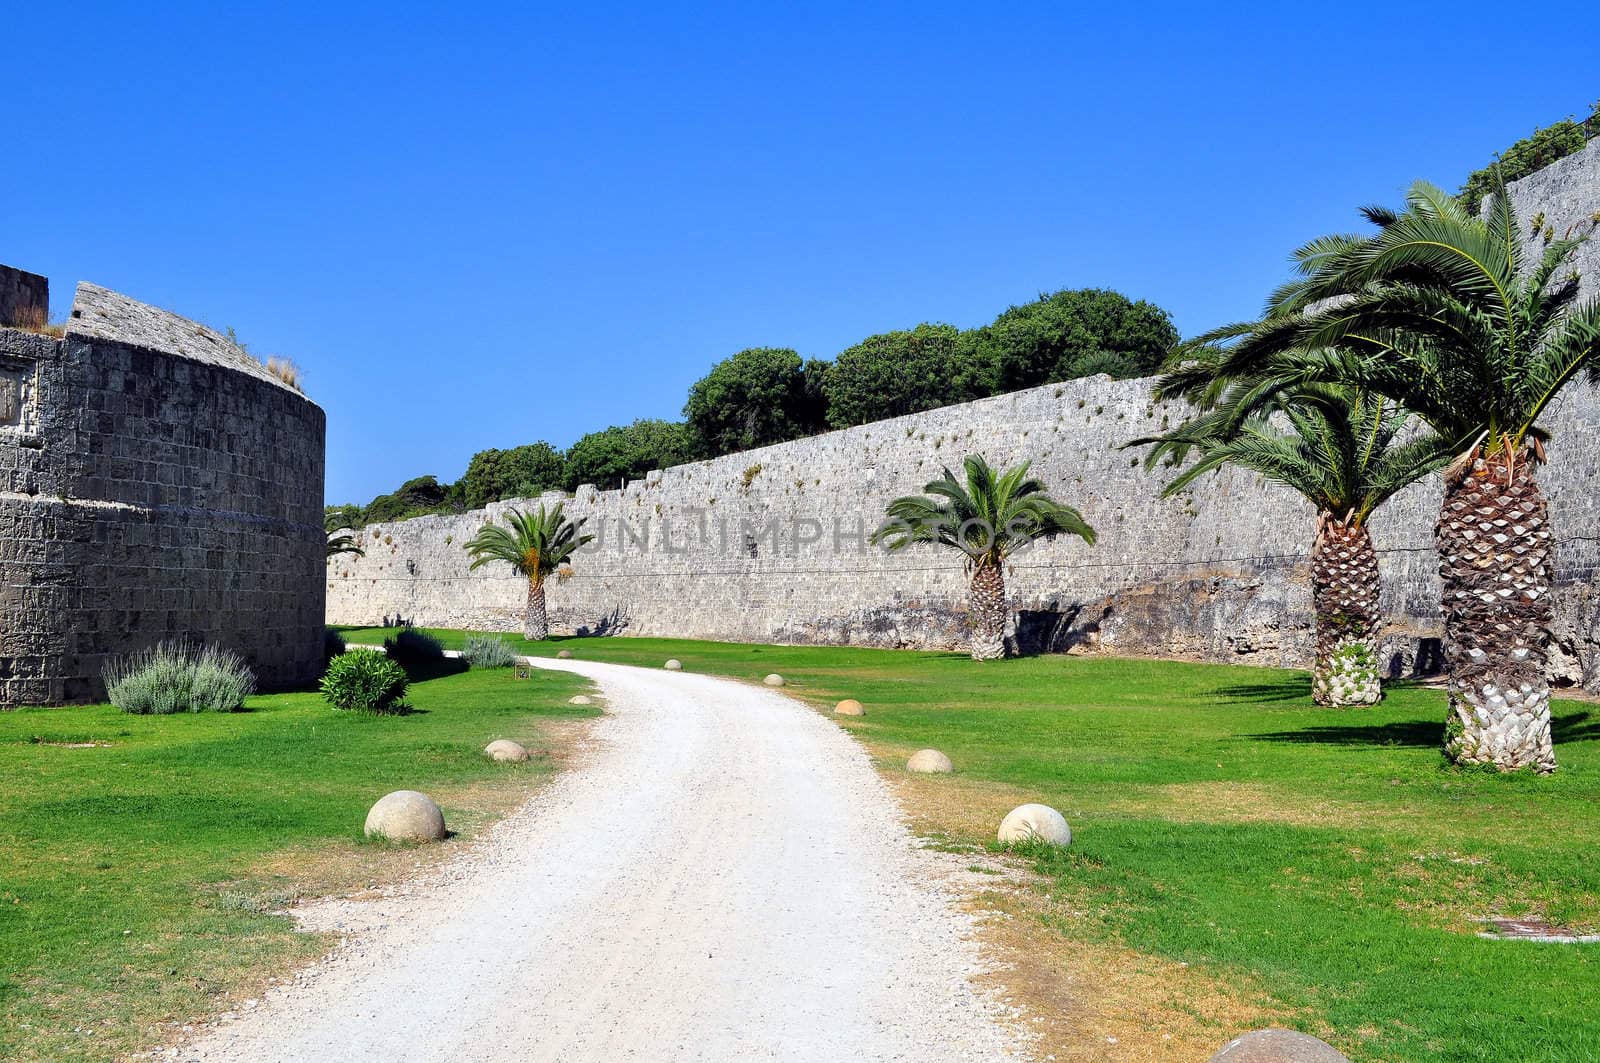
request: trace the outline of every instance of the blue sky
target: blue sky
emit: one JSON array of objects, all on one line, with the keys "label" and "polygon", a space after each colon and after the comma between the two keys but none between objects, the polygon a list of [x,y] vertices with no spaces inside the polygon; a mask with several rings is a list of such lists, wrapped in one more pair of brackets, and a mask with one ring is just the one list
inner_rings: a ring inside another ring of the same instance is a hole
[{"label": "blue sky", "polygon": [[238,333],[257,351],[294,357],[328,416],[328,500],[361,502],[417,473],[457,478],[474,450],[546,439],[562,447],[586,431],[642,417],[678,417],[687,387],[715,361],[747,345],[778,345],[825,358],[870,333],[936,320],[971,327],[1047,289],[1107,285],[1167,307],[1185,334],[1255,312],[1299,241],[1352,226],[1358,204],[1395,201],[1416,176],[1452,186],[1519,136],[1588,107],[1600,92],[1588,5],[1549,3],[1512,13],[1500,5],[943,5],[427,5],[286,5],[239,14],[219,5],[20,5],[9,11],[0,89],[9,126],[0,180],[0,261],[49,275],[58,313],[84,278]]}]

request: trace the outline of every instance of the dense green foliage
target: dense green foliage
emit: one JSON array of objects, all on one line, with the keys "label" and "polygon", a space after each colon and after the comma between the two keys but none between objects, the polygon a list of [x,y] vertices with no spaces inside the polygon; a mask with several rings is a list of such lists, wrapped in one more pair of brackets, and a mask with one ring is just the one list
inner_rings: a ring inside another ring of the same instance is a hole
[{"label": "dense green foliage", "polygon": [[564,485],[565,457],[547,442],[541,441],[505,450],[493,449],[482,451],[474,455],[461,482],[464,505],[470,509],[481,508],[489,503],[506,499],[535,497],[546,491],[561,489]]},{"label": "dense green foliage", "polygon": [[[325,700],[336,709],[383,714],[404,714],[409,708],[405,700],[409,678],[404,668],[387,654],[368,649],[354,649],[332,659],[319,686]],[[401,632],[385,641],[386,646]]]},{"label": "dense green foliage", "polygon": [[[1600,1032],[1585,986],[1600,984],[1600,953],[1591,947],[1482,940],[1477,917],[1537,915],[1573,929],[1600,931],[1600,818],[1600,710],[1582,701],[1553,703],[1562,770],[1542,781],[1447,768],[1439,755],[1444,693],[1399,683],[1380,706],[1338,716],[1313,706],[1305,672],[1094,657],[1050,656],[977,664],[963,655],[849,648],[736,645],[648,638],[568,639],[534,645],[506,636],[520,654],[551,655],[564,647],[583,659],[653,666],[677,657],[687,670],[756,681],[771,671],[786,677],[786,692],[828,709],[843,696],[862,700],[867,715],[846,724],[894,774],[914,750],[934,746],[953,758],[956,776],[915,781],[918,792],[946,795],[952,821],[937,824],[948,847],[991,844],[999,815],[1024,800],[1063,809],[1075,834],[1071,848],[1039,856],[1042,885],[1076,916],[1052,920],[1034,932],[1115,942],[1265,997],[1277,1024],[1321,1030],[1356,1063],[1593,1062]],[[463,634],[440,632],[447,644],[460,645]]]},{"label": "dense green foliage", "polygon": [[690,435],[692,451],[698,457],[712,457],[800,437],[823,429],[823,400],[817,387],[820,363],[804,364],[799,354],[787,348],[747,348],[715,365],[706,376],[692,385],[683,412]]},{"label": "dense green foliage", "polygon": [[327,530],[480,507],[492,501],[529,497],[559,486],[569,491],[586,482],[607,490],[661,468],[1038,385],[1102,372],[1121,377],[1154,372],[1178,339],[1166,311],[1108,290],[1085,289],[1056,292],[1005,312],[989,325],[972,331],[934,323],[873,335],[845,349],[834,360],[808,359],[787,348],[749,347],[718,363],[689,389],[682,422],[643,420],[586,434],[563,454],[542,442],[505,450],[478,451],[459,483],[444,485],[431,476],[417,478],[366,505],[329,506],[324,517]]},{"label": "dense green foliage", "polygon": [[977,359],[975,335],[948,325],[924,323],[911,330],[876,334],[841,352],[828,369],[822,383],[828,424],[837,429],[968,401],[995,393],[993,377]]},{"label": "dense green foliage", "polygon": [[211,645],[202,648],[186,642],[164,642],[155,647],[117,661],[106,668],[103,677],[111,703],[127,713],[143,715],[165,715],[181,713],[238,711],[255,688],[255,677],[239,654]]},{"label": "dense green foliage", "polygon": [[643,478],[647,472],[693,460],[695,454],[687,427],[683,423],[641,419],[626,426],[615,426],[580,437],[567,453],[565,483],[568,491],[588,482],[604,490],[620,487],[625,481]]},{"label": "dense green foliage", "polygon": [[553,671],[519,683],[502,671],[464,672],[412,684],[416,714],[400,717],[330,711],[316,692],[252,696],[245,712],[149,717],[126,715],[107,705],[0,712],[0,1020],[0,1060],[77,1063],[134,1057],[180,1021],[229,1006],[226,995],[326,953],[327,938],[301,932],[280,910],[301,895],[322,896],[385,880],[382,849],[361,841],[363,819],[374,800],[403,783],[436,796],[462,845],[553,770],[548,758],[510,766],[482,756],[484,742],[500,736],[543,745],[556,722],[595,716],[595,710],[566,704],[586,683]]},{"label": "dense green foliage", "polygon": [[1600,103],[1596,103],[1589,117],[1580,123],[1569,118],[1544,128],[1537,129],[1528,137],[1516,142],[1503,152],[1494,163],[1472,173],[1461,188],[1459,196],[1465,208],[1472,213],[1478,212],[1485,197],[1498,191],[1506,184],[1526,176],[1562,158],[1582,150],[1589,139],[1600,135]]}]

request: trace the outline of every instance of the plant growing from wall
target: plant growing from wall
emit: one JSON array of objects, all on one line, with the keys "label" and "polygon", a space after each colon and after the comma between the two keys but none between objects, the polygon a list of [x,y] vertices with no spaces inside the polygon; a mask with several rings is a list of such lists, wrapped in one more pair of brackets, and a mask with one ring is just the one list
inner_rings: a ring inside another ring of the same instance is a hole
[{"label": "plant growing from wall", "polygon": [[1078,536],[1092,546],[1097,535],[1076,509],[1050,498],[1042,482],[1029,476],[1029,462],[997,474],[982,456],[968,456],[964,462],[964,479],[959,479],[946,467],[941,478],[924,486],[925,495],[900,497],[888,504],[886,521],[874,532],[871,541],[897,551],[918,543],[935,544],[958,551],[965,557],[969,584],[971,655],[975,661],[1003,658],[1009,649],[1006,635],[1009,613],[1004,580],[1005,560],[1035,541],[1063,534]]},{"label": "plant growing from wall", "polygon": [[1449,444],[1430,433],[1399,442],[1409,415],[1393,401],[1337,385],[1309,385],[1283,390],[1262,381],[1241,381],[1227,392],[1217,407],[1162,435],[1135,440],[1132,445],[1151,444],[1146,467],[1181,464],[1193,449],[1198,458],[1163,488],[1165,498],[1185,492],[1201,476],[1231,465],[1250,470],[1303,496],[1317,509],[1310,564],[1316,636],[1313,672],[1313,698],[1319,705],[1372,705],[1382,697],[1375,642],[1380,622],[1378,560],[1367,525],[1371,514],[1398,491],[1442,466],[1449,459]]},{"label": "plant growing from wall", "polygon": [[1370,207],[1364,212],[1377,234],[1324,237],[1297,252],[1301,277],[1274,293],[1266,319],[1239,329],[1218,369],[1227,376],[1251,376],[1294,350],[1316,352],[1291,358],[1297,380],[1341,383],[1400,402],[1450,445],[1455,459],[1446,471],[1444,500],[1436,530],[1443,599],[1450,702],[1446,752],[1457,763],[1549,772],[1555,768],[1546,673],[1553,535],[1536,471],[1545,460],[1548,435],[1539,422],[1552,403],[1580,373],[1600,384],[1600,302],[1577,303],[1578,281],[1570,262],[1582,238],[1554,239],[1533,259],[1521,247],[1519,223],[1508,196],[1497,195],[1483,219],[1469,214],[1460,201],[1426,182],[1411,187],[1405,213]]},{"label": "plant growing from wall", "polygon": [[595,537],[581,532],[587,517],[572,521],[566,518],[563,502],[548,510],[543,504],[529,513],[514,508],[505,513],[506,527],[490,522],[464,547],[473,559],[470,568],[474,570],[493,562],[504,562],[527,580],[527,598],[523,632],[528,640],[537,641],[547,638],[549,631],[545,586],[548,577],[569,563],[574,553]]}]

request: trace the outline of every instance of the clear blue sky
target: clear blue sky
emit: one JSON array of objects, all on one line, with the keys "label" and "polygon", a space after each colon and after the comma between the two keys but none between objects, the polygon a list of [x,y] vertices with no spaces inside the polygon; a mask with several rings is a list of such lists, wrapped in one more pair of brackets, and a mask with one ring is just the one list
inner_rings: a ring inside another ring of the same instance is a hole
[{"label": "clear blue sky", "polygon": [[405,4],[263,6],[254,14],[221,13],[226,4],[17,4],[8,9],[0,91],[7,126],[0,175],[0,261],[49,275],[58,313],[84,278],[238,333],[257,351],[294,357],[328,416],[328,500],[361,502],[417,473],[457,478],[474,450],[545,439],[564,447],[583,432],[643,416],[678,417],[686,388],[715,361],[747,345],[778,345],[825,357],[870,333],[935,320],[976,327],[1009,305],[1060,287],[1109,286],[1167,307],[1186,334],[1254,312],[1298,241],[1353,226],[1356,205],[1395,200],[1415,176],[1452,186],[1516,138],[1587,107],[1600,92],[1592,6],[1277,4],[1250,11],[1200,4],[594,5],[428,7]]}]

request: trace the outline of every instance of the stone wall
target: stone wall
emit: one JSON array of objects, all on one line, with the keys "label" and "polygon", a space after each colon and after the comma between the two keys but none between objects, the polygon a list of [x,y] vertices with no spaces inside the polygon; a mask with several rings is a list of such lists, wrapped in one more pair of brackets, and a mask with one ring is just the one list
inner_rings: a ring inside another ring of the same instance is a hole
[{"label": "stone wall", "polygon": [[0,706],[72,702],[103,697],[100,673],[108,659],[175,637],[220,645],[243,653],[266,688],[314,681],[321,664],[324,538],[321,529],[325,419],[322,410],[209,329],[101,288],[80,284],[65,336],[59,340],[0,328],[0,391],[17,397],[0,425]]},{"label": "stone wall", "polygon": [[0,327],[31,324],[36,325],[44,324],[48,317],[49,309],[48,281],[45,277],[0,264]]},{"label": "stone wall", "polygon": [[[863,543],[893,496],[913,492],[967,453],[981,452],[997,465],[1029,460],[1058,497],[1080,507],[1102,537],[1093,549],[1072,540],[1043,545],[1018,559],[1010,574],[1019,640],[1030,649],[1101,651],[1281,665],[1306,664],[1313,640],[1306,556],[1314,517],[1302,499],[1229,468],[1169,501],[1121,443],[1177,422],[1185,411],[1152,403],[1147,383],[1099,377],[993,398],[671,469],[615,492],[581,489],[568,505],[600,538],[578,560],[572,577],[549,588],[554,621],[569,631],[934,648],[960,645],[966,583],[958,563],[929,548],[890,556]],[[366,625],[397,617],[428,625],[512,629],[519,625],[525,586],[502,569],[469,574],[462,544],[509,503],[473,513],[372,526],[363,532],[364,558],[340,557],[327,564],[329,619]],[[1585,445],[1600,413],[1600,396],[1580,384],[1545,421],[1555,438],[1545,476],[1557,535],[1555,657],[1557,680],[1600,690],[1600,597],[1592,586],[1599,557],[1600,471]],[[1389,624],[1385,657],[1389,674],[1427,673],[1439,667],[1439,587],[1431,537],[1441,491],[1436,481],[1417,485],[1392,501],[1374,520]],[[1510,188],[1527,226],[1540,210],[1559,233],[1600,209],[1600,141]],[[1586,295],[1600,290],[1600,242],[1583,249]]]}]

